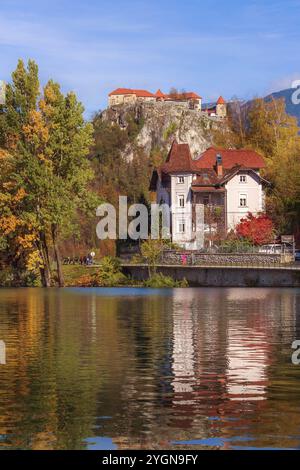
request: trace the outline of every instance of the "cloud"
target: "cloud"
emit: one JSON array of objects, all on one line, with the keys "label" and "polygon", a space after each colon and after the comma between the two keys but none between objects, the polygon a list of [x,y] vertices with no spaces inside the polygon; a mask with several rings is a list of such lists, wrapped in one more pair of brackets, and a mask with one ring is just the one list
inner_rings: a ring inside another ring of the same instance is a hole
[{"label": "cloud", "polygon": [[270,93],[283,90],[292,88],[293,82],[297,80],[300,80],[300,72],[296,72],[277,79],[272,82],[271,83],[267,89],[266,93]]}]

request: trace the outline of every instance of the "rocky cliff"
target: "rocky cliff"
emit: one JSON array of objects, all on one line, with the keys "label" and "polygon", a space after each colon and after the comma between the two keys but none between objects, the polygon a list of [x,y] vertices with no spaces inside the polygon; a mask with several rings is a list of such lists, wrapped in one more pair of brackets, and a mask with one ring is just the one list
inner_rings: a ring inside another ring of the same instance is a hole
[{"label": "rocky cliff", "polygon": [[142,150],[149,157],[152,151],[158,150],[162,152],[167,152],[170,147],[171,142],[175,139],[180,143],[188,143],[193,157],[195,157],[201,153],[212,144],[212,130],[215,126],[219,126],[220,122],[215,118],[210,118],[204,113],[174,104],[160,103],[148,104],[141,103],[134,105],[128,105],[116,106],[103,111],[101,115],[101,119],[112,124],[120,126],[121,129],[126,129],[130,120],[134,120],[137,125],[137,132],[135,137],[131,142],[127,144],[123,155],[130,161],[136,152]]}]

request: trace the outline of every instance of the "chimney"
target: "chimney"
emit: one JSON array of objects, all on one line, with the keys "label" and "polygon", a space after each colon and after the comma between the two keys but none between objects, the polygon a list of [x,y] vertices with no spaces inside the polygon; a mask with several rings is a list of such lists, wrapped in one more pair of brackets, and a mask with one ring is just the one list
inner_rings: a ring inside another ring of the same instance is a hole
[{"label": "chimney", "polygon": [[217,154],[216,157],[216,169],[217,175],[218,177],[222,177],[223,176],[223,172],[222,157],[220,154]]}]

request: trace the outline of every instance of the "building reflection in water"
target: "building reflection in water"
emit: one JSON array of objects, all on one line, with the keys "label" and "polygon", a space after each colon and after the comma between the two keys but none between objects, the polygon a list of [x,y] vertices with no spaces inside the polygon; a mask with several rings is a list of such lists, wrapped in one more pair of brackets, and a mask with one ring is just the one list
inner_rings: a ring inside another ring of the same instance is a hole
[{"label": "building reflection in water", "polygon": [[232,440],[251,439],[254,446],[299,445],[299,389],[300,369],[291,364],[291,342],[300,337],[300,291],[296,289],[200,289],[149,290],[129,290],[121,295],[118,289],[107,292],[100,289],[50,290],[36,289],[0,290],[0,338],[5,340],[7,348],[7,364],[0,367],[0,448],[62,449],[84,448],[97,437],[98,446],[102,435],[119,448],[166,448],[178,445],[191,446],[220,442],[224,448],[233,446]]}]

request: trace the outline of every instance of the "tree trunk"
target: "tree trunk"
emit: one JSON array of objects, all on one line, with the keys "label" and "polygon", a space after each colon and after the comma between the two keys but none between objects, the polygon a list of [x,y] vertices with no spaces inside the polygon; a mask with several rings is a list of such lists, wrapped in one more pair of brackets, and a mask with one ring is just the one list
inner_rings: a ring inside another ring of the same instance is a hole
[{"label": "tree trunk", "polygon": [[45,235],[43,232],[40,232],[39,237],[38,248],[43,262],[43,266],[40,269],[42,283],[43,287],[51,287],[51,272],[49,256],[47,243]]},{"label": "tree trunk", "polygon": [[64,287],[64,279],[60,254],[58,245],[57,240],[57,226],[53,224],[51,229],[52,233],[52,237],[53,243],[54,253],[57,267],[57,271],[58,281],[59,287]]}]

